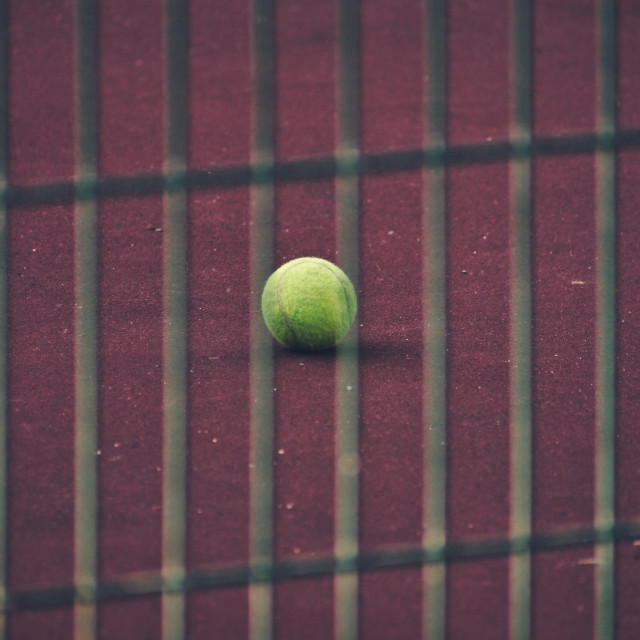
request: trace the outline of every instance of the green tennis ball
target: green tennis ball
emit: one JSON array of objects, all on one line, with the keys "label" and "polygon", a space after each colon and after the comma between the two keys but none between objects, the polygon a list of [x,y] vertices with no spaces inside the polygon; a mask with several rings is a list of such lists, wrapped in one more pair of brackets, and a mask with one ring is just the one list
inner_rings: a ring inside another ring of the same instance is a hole
[{"label": "green tennis ball", "polygon": [[347,334],[355,318],[357,307],[356,295],[352,283],[340,268],[328,261],[319,258],[305,257],[290,261],[276,270],[267,280],[262,297],[262,312],[266,325],[277,340],[288,347],[304,350],[319,350],[332,347]]}]

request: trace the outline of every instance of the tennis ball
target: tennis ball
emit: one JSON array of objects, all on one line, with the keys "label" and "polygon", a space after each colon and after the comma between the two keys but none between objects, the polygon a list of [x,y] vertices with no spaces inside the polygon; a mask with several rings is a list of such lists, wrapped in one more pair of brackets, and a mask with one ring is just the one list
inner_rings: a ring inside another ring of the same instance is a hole
[{"label": "tennis ball", "polygon": [[357,307],[356,295],[352,283],[340,268],[328,261],[312,257],[303,257],[291,261],[278,268],[267,280],[262,296],[262,311],[265,322],[273,336],[284,345],[300,350],[319,350],[332,347],[347,334],[355,318]]}]

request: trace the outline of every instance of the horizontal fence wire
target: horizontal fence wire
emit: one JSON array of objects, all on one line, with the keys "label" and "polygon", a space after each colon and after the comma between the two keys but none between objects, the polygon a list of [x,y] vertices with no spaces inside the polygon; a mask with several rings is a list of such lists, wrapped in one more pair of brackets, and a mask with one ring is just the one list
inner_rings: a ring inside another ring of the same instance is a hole
[{"label": "horizontal fence wire", "polygon": [[256,583],[274,582],[295,578],[352,573],[364,573],[409,566],[421,566],[445,562],[449,563],[482,558],[508,556],[607,543],[615,543],[640,539],[640,520],[616,524],[605,528],[568,528],[517,537],[491,537],[447,543],[443,545],[400,547],[386,548],[371,552],[340,556],[334,555],[316,556],[286,561],[220,565],[173,575],[168,572],[149,572],[133,574],[121,578],[97,582],[93,593],[86,589],[79,590],[75,585],[61,585],[25,590],[7,591],[0,605],[0,612],[33,610],[68,606],[74,603],[112,601],[161,594],[240,586]]},{"label": "horizontal fence wire", "polygon": [[1,188],[0,197],[10,207],[62,204],[76,201],[159,194],[277,183],[328,179],[339,176],[381,174],[452,165],[469,165],[505,161],[515,158],[527,158],[582,154],[640,148],[640,128],[620,129],[614,133],[587,133],[534,137],[526,141],[511,141],[507,140],[434,147],[364,153],[360,154],[350,162],[344,162],[334,156],[322,156],[270,163],[253,163],[131,175],[101,177],[94,180],[65,180],[48,183],[8,184]]}]

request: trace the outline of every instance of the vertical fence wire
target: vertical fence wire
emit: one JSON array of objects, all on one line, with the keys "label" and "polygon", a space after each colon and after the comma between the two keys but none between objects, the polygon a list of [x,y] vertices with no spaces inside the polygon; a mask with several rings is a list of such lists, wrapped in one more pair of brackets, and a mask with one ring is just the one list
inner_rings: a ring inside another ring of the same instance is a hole
[{"label": "vertical fence wire", "polygon": [[74,632],[76,640],[90,640],[96,637],[96,606],[94,601],[97,578],[97,468],[96,455],[98,435],[97,280],[98,258],[96,178],[97,174],[97,6],[95,0],[78,0],[76,4],[75,46],[76,58],[75,77],[76,99],[76,194],[74,228],[75,308],[75,429],[74,576],[77,594],[84,601],[76,603],[74,614]]},{"label": "vertical fence wire", "polygon": [[[337,4],[338,31],[337,72],[337,151],[336,206],[339,260],[342,267],[352,280],[355,290],[359,291],[359,182],[357,173],[359,150],[359,0],[339,0]],[[338,350],[336,377],[336,400],[335,553],[338,558],[356,558],[358,553],[359,475],[358,364],[358,323]],[[355,640],[358,635],[358,574],[354,566],[352,571],[337,574],[334,581],[334,635],[337,640]]]},{"label": "vertical fence wire", "polygon": [[[423,544],[426,549],[444,549],[446,542],[446,438],[447,416],[446,393],[446,170],[444,161],[446,149],[446,28],[446,0],[427,0],[425,7],[427,96],[426,105],[425,148],[430,149],[436,161],[432,167],[424,171],[424,187],[425,199],[423,224],[424,252],[424,383],[425,389],[424,402],[425,448],[424,469]],[[424,567],[424,640],[444,640],[446,633],[446,564],[439,561]]]},{"label": "vertical fence wire", "polygon": [[8,476],[7,465],[8,461],[7,448],[8,415],[7,396],[7,310],[7,231],[8,215],[6,198],[8,159],[8,35],[8,13],[7,0],[0,0],[0,640],[6,640],[6,616],[4,609],[7,586],[7,523]]},{"label": "vertical fence wire", "polygon": [[[510,532],[512,539],[527,540],[531,533],[531,424],[532,418],[531,397],[531,153],[531,13],[530,0],[514,0],[512,7],[510,63],[511,109],[511,141],[519,151],[510,161],[510,268],[511,272],[510,311],[510,425]],[[511,640],[527,640],[530,634],[531,574],[531,555],[528,550],[516,548],[510,557],[509,626]]]},{"label": "vertical fence wire", "polygon": [[165,166],[163,274],[164,329],[163,334],[163,459],[162,565],[164,577],[170,587],[162,596],[162,637],[166,640],[179,640],[185,637],[185,595],[181,588],[185,578],[186,514],[186,484],[187,376],[188,371],[186,325],[187,303],[187,226],[188,222],[186,184],[187,144],[187,8],[185,0],[166,0],[164,5],[165,53]]},{"label": "vertical fence wire", "polygon": [[252,46],[253,94],[251,214],[250,227],[251,282],[251,355],[251,415],[249,479],[250,485],[250,512],[249,553],[252,570],[249,588],[249,640],[270,640],[273,632],[273,588],[268,576],[273,560],[273,365],[272,343],[261,317],[260,300],[261,290],[273,267],[273,232],[274,198],[273,176],[274,154],[274,15],[273,0],[253,0]]},{"label": "vertical fence wire", "polygon": [[[597,0],[597,97],[597,131],[605,142],[605,147],[596,153],[596,232],[597,236],[596,325],[597,344],[596,363],[596,405],[595,528],[610,531],[615,523],[615,422],[616,278],[616,228],[615,149],[613,143],[616,131],[616,29],[615,0]],[[614,580],[614,542],[608,538],[596,546],[595,585],[595,627],[597,640],[611,640],[614,636],[615,585]]]}]

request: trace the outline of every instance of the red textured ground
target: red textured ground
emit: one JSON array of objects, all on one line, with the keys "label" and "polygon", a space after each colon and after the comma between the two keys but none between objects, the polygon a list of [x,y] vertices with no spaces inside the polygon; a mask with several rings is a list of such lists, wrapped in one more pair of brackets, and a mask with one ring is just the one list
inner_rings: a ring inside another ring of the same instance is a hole
[{"label": "red textured ground", "polygon": [[[16,590],[70,583],[73,579],[74,449],[74,204],[13,206],[8,215],[9,372],[8,473],[8,588]],[[361,454],[359,532],[363,552],[394,544],[420,546],[423,533],[424,273],[423,209],[428,201],[422,169],[361,177],[359,216],[359,433]],[[104,198],[99,205],[99,578],[109,579],[142,570],[162,568],[163,232],[163,195],[158,194]],[[593,152],[534,158],[532,165],[532,525],[535,532],[593,524],[595,492],[596,258],[596,166]],[[452,165],[447,172],[447,536],[456,543],[478,536],[505,536],[509,533],[510,371],[510,301],[509,162]],[[250,187],[195,190],[188,197],[188,446],[187,568],[249,560],[250,348]],[[277,559],[334,552],[335,353],[300,354],[274,347],[274,554]],[[9,0],[8,176],[12,186],[71,179],[75,172],[74,3],[70,0]],[[163,170],[164,26],[161,0],[102,0],[99,11],[99,169],[101,177]],[[189,1],[188,99],[190,168],[248,164],[252,145],[251,3],[216,0]],[[425,137],[426,28],[423,0],[360,0],[360,147],[364,152],[421,148]],[[337,135],[337,15],[334,0],[278,0],[275,4],[275,154],[279,161],[334,154]],[[509,136],[511,3],[507,0],[447,0],[447,136],[450,145],[502,140]],[[616,516],[622,521],[640,519],[640,147],[617,151],[617,361]],[[596,122],[596,0],[532,1],[532,115],[534,136],[592,132]],[[593,637],[595,609],[593,546],[539,552],[532,556],[532,640],[582,640]],[[500,640],[509,637],[509,561],[506,556],[450,562],[445,589],[448,639]],[[332,178],[276,184],[273,266],[305,254],[337,261],[336,187]],[[423,574],[420,566],[365,573],[360,581],[359,633],[364,640],[422,638]],[[334,626],[334,580],[325,576],[278,582],[274,589],[274,638],[330,639]],[[188,638],[248,638],[247,588],[197,590],[187,596]],[[617,2],[617,127],[640,128],[640,5],[633,0]],[[161,638],[160,596],[100,604],[97,635],[104,640]],[[640,629],[640,555],[630,540],[616,545],[616,638],[633,640]],[[66,640],[73,636],[73,610],[70,606],[8,614],[9,640]]]}]

